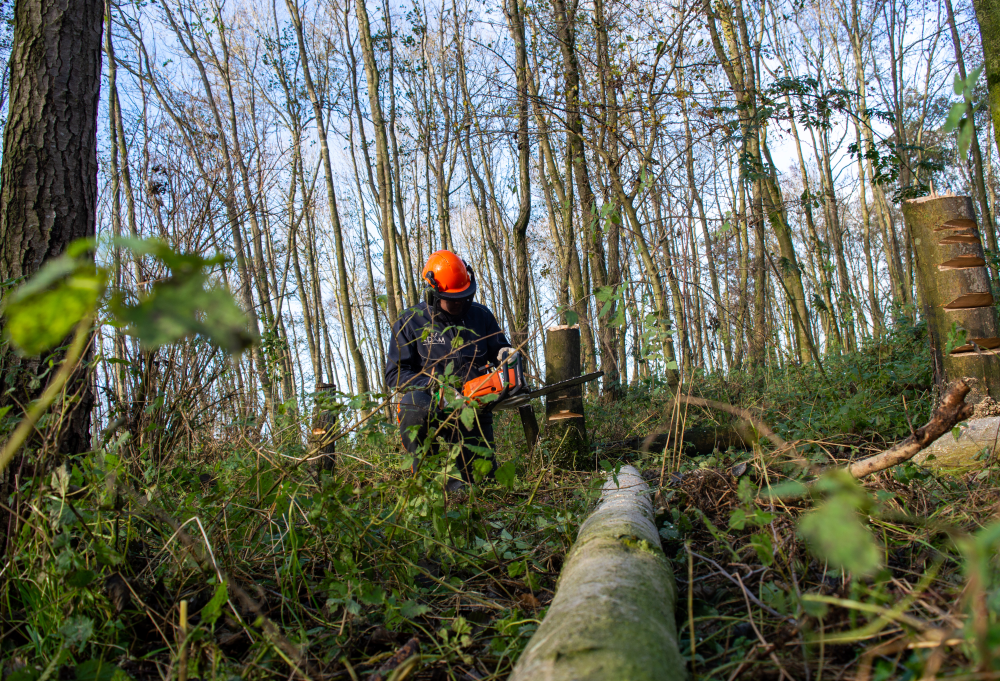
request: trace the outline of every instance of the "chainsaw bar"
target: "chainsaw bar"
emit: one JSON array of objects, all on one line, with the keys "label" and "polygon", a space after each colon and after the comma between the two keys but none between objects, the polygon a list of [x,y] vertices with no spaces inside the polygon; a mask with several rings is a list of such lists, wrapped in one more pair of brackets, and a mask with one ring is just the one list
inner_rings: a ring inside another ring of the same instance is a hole
[{"label": "chainsaw bar", "polygon": [[512,410],[523,406],[532,400],[557,392],[563,389],[590,382],[603,376],[604,371],[598,371],[549,385],[527,393],[510,397],[502,400],[495,404],[492,411]]}]

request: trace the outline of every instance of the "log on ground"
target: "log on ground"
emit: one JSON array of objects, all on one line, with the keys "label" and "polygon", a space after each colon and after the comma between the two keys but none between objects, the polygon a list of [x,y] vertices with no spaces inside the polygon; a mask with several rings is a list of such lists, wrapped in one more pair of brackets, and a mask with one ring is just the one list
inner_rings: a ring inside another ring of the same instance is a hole
[{"label": "log on ground", "polygon": [[677,593],[672,571],[661,549],[648,487],[635,467],[623,466],[617,476],[609,476],[597,507],[581,527],[577,540],[567,557],[552,604],[510,676],[511,681],[613,679],[680,681],[688,676],[678,646],[674,611]]}]

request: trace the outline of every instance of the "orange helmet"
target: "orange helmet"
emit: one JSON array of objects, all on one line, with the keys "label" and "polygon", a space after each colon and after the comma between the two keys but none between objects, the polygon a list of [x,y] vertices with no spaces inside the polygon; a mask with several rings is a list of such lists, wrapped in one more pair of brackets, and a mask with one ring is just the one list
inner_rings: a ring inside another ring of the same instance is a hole
[{"label": "orange helmet", "polygon": [[445,250],[440,250],[431,254],[422,272],[422,278],[438,297],[449,299],[461,299],[473,296],[477,290],[474,274],[464,261],[452,252]]}]

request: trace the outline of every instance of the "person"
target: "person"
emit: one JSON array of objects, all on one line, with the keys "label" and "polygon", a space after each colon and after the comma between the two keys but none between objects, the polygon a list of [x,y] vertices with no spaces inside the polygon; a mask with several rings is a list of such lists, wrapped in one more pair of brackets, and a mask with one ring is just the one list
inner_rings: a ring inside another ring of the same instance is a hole
[{"label": "person", "polygon": [[448,491],[454,491],[474,481],[474,462],[478,456],[471,447],[490,449],[491,453],[484,457],[491,465],[486,477],[492,477],[496,464],[492,452],[494,442],[492,414],[485,410],[478,410],[476,421],[468,428],[456,414],[450,414],[443,408],[455,397],[455,390],[448,382],[458,385],[487,373],[489,364],[496,365],[511,346],[492,312],[486,306],[473,301],[477,287],[474,273],[466,262],[450,251],[440,250],[431,254],[422,272],[427,300],[406,310],[393,325],[386,358],[385,379],[388,390],[400,393],[397,409],[397,420],[404,446],[413,457],[412,472],[416,474],[421,453],[429,435],[437,432],[449,443],[463,443],[458,463],[462,479],[454,478],[448,481]]}]

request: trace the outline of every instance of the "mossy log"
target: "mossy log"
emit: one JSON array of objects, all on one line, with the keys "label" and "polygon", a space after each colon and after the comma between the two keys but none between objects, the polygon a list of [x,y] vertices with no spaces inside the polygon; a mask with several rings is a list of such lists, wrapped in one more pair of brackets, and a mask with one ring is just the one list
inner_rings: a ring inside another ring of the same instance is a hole
[{"label": "mossy log", "polygon": [[965,379],[973,389],[968,402],[974,405],[988,395],[1000,401],[1000,330],[972,200],[965,196],[933,196],[904,201],[902,210],[913,241],[921,308],[928,325],[935,383],[940,386],[959,379]]},{"label": "mossy log", "polygon": [[[546,435],[553,452],[552,462],[558,467],[573,470],[594,470],[596,458],[590,453],[585,419],[582,386],[570,387],[546,397]],[[578,325],[564,326],[549,327],[546,332],[545,355],[545,383],[549,385],[581,376],[580,330]]]},{"label": "mossy log", "polygon": [[564,564],[555,596],[541,625],[532,637],[509,678],[513,681],[550,681],[626,679],[634,681],[679,681],[687,677],[684,661],[679,652],[674,612],[677,593],[672,571],[662,551],[646,483],[635,468],[623,465],[617,476],[609,475],[597,508],[584,523]]}]

